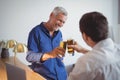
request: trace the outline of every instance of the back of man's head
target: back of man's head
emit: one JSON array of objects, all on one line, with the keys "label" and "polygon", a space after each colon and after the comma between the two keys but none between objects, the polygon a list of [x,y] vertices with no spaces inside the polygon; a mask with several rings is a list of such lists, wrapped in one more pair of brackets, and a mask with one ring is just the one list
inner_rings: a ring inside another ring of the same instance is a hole
[{"label": "back of man's head", "polygon": [[91,38],[94,42],[98,42],[107,38],[108,36],[108,22],[106,17],[102,14],[98,12],[92,12],[84,14],[80,20],[79,25],[79,26],[81,33],[84,33]]}]

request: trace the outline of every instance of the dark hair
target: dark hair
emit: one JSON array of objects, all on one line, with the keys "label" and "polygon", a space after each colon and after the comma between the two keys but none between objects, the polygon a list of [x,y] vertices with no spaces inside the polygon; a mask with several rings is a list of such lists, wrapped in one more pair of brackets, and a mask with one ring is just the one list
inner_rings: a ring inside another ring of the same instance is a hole
[{"label": "dark hair", "polygon": [[83,32],[88,36],[95,42],[98,42],[107,38],[108,36],[108,22],[105,16],[102,14],[98,12],[89,12],[91,13],[87,13],[83,15],[79,22],[79,27],[82,34]]}]

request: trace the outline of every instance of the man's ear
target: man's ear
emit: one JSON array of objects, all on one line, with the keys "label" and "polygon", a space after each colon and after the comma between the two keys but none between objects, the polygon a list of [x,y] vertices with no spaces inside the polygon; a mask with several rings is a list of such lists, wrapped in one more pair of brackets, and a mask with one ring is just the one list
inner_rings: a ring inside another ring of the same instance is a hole
[{"label": "man's ear", "polygon": [[82,35],[84,40],[87,41],[88,39],[88,37],[83,31]]},{"label": "man's ear", "polygon": [[90,46],[93,47],[96,43],[90,38],[92,37],[90,37],[84,33],[82,33],[83,38],[86,43]]},{"label": "man's ear", "polygon": [[52,14],[51,12],[50,17],[52,17],[53,13]]},{"label": "man's ear", "polygon": [[84,40],[88,45],[91,39],[88,35],[85,35],[87,34],[83,32],[82,35]]},{"label": "man's ear", "polygon": [[91,41],[91,38],[83,32],[83,34],[82,34],[84,39],[86,40],[84,41]]}]

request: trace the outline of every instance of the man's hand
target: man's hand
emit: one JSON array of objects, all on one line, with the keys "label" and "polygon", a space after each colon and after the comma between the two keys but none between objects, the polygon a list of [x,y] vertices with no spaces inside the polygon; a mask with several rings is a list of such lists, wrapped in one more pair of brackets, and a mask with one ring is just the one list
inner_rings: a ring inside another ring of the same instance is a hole
[{"label": "man's hand", "polygon": [[84,53],[87,53],[89,51],[91,50],[89,50],[85,48],[84,48],[75,41],[74,44],[75,45],[67,45],[67,46],[72,48],[78,52],[86,54]]},{"label": "man's hand", "polygon": [[51,58],[59,57],[63,57],[65,54],[65,49],[61,48],[62,47],[58,47],[56,48],[48,54],[52,55],[51,56]]},{"label": "man's hand", "polygon": [[65,54],[65,49],[61,48],[62,47],[58,47],[56,48],[52,51],[44,54],[43,55],[41,59],[41,61],[44,61],[50,58],[63,57]]}]

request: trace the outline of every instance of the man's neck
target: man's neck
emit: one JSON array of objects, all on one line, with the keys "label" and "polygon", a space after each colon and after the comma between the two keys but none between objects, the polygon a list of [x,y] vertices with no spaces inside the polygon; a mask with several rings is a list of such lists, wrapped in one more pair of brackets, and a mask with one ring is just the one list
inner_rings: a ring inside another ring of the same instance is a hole
[{"label": "man's neck", "polygon": [[45,22],[44,25],[49,32],[50,36],[53,36],[54,35],[54,31],[50,29],[50,26],[48,22]]}]

